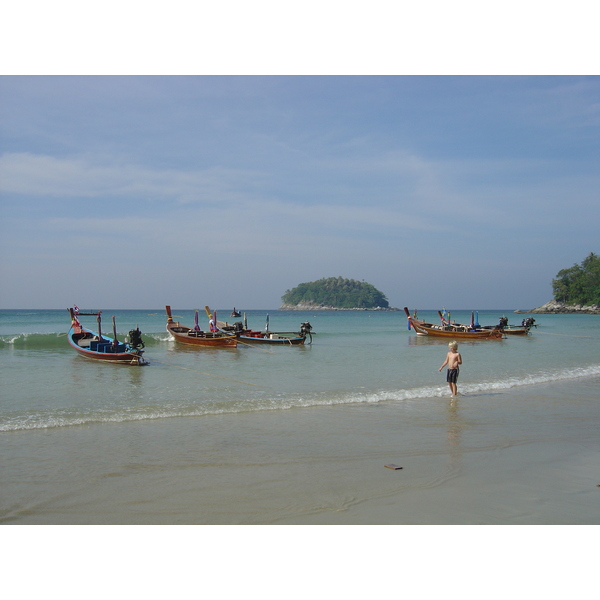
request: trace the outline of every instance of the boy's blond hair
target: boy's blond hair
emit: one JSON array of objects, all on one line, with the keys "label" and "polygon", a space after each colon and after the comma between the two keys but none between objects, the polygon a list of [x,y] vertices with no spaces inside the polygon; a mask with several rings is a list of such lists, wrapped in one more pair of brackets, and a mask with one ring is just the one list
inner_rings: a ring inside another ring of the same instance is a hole
[{"label": "boy's blond hair", "polygon": [[448,345],[450,349],[455,350],[458,348],[458,343],[455,341],[453,341],[448,344]]}]

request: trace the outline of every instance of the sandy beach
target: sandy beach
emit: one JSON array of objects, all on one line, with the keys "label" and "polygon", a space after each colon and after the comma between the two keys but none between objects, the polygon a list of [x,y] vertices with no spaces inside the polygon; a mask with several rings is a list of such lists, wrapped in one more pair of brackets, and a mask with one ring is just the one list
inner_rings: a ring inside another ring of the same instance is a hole
[{"label": "sandy beach", "polygon": [[[4,524],[144,524],[445,525],[450,524],[473,525],[596,524],[600,523],[598,377],[527,386],[505,391],[465,395],[454,401],[442,398],[420,399],[410,403],[391,402],[269,411],[193,418],[83,426],[50,430],[4,433],[2,442],[19,446],[19,458],[4,468]],[[36,473],[27,481],[19,479],[20,465]],[[395,464],[403,468],[391,471],[385,464]],[[20,443],[19,436],[27,436],[27,447]]]},{"label": "sandy beach", "polygon": [[[479,598],[484,595],[556,598],[587,596],[594,588],[596,526],[600,520],[600,485],[597,395],[599,377],[461,397],[455,402],[440,398],[420,400],[424,420],[400,403],[320,407],[140,423],[77,427],[51,431],[8,433],[2,439],[29,434],[29,444],[19,460],[38,464],[39,474],[27,482],[19,479],[19,461],[3,473],[3,524],[189,525],[185,527],[5,527],[4,564],[15,576],[6,588],[21,595],[30,564],[35,566],[36,578],[25,597],[38,597],[68,562],[73,573],[61,587],[67,597],[78,597],[86,575],[96,578],[99,567],[106,574],[95,585],[91,598],[105,598],[117,583],[122,594],[155,598],[193,596],[199,591],[222,597],[236,597],[259,585],[262,597],[280,598],[282,587],[293,581],[292,598],[319,597],[383,597],[400,592],[419,598],[436,598],[459,585],[462,598]],[[392,462],[404,468],[395,471],[384,467]],[[569,527],[534,527],[530,525],[573,525]],[[129,452],[123,455],[123,435]]]}]

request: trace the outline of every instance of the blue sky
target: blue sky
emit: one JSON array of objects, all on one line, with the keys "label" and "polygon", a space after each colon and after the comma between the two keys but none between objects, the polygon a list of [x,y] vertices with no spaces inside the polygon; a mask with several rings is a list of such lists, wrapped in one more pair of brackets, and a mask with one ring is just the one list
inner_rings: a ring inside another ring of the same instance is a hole
[{"label": "blue sky", "polygon": [[557,272],[600,250],[600,77],[578,76],[4,76],[0,77],[0,265],[2,269],[0,308],[62,308],[71,305],[117,308],[202,307],[277,308],[284,292],[302,282],[337,276],[368,281],[386,294],[392,306],[416,308],[532,308],[552,299],[551,281]]}]

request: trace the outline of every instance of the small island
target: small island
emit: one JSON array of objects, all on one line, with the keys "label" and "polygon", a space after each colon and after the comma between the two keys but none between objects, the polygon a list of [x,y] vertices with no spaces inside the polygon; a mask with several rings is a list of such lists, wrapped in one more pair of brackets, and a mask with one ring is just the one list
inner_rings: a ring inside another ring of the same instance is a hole
[{"label": "small island", "polygon": [[302,283],[291,290],[287,290],[282,297],[282,305],[278,310],[364,310],[395,311],[399,309],[390,307],[386,296],[372,285],[368,283],[340,277],[331,277],[312,282]]},{"label": "small island", "polygon": [[592,252],[580,264],[576,264],[569,268],[562,269],[552,281],[554,298],[549,302],[530,311],[515,311],[519,312],[529,312],[537,314],[581,313],[586,314],[600,314],[600,257]]}]

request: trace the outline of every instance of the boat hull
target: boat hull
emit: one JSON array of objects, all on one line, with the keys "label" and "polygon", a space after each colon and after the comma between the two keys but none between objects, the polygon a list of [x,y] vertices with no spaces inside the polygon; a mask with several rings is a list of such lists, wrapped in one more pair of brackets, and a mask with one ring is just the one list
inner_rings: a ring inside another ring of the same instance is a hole
[{"label": "boat hull", "polygon": [[410,318],[411,325],[417,334],[456,339],[502,339],[503,335],[501,330],[462,331],[458,329],[446,329],[419,321],[412,318]]},{"label": "boat hull", "polygon": [[[98,334],[90,330],[83,328],[72,328],[68,332],[68,340],[70,345],[81,355],[87,358],[115,363],[140,366],[148,363],[142,356],[143,351],[129,348],[124,344],[116,344],[117,349],[124,347],[127,348],[123,351],[111,351],[115,349],[114,339],[103,336],[99,344]],[[98,350],[92,349],[95,341]],[[87,346],[81,346],[82,343]]]},{"label": "boat hull", "polygon": [[240,343],[258,345],[304,345],[306,337],[296,337],[292,338],[280,337],[272,338],[268,336],[256,337],[255,336],[239,335],[238,338]]},{"label": "boat hull", "polygon": [[236,348],[238,341],[235,335],[231,335],[220,332],[209,332],[199,331],[176,322],[172,318],[170,306],[166,306],[167,318],[168,319],[166,328],[168,333],[177,341],[188,346],[219,348],[223,347],[230,348]]},{"label": "boat hull", "polygon": [[482,330],[470,330],[465,326],[450,326],[434,325],[420,320],[411,315],[406,307],[404,309],[411,326],[418,335],[424,335],[456,339],[502,339],[503,335],[502,330],[498,329]]},{"label": "boat hull", "polygon": [[223,335],[207,332],[197,332],[188,327],[182,326],[178,322],[167,323],[167,331],[175,340],[183,344],[200,347],[226,347],[235,348],[237,345],[237,339],[235,336]]}]

